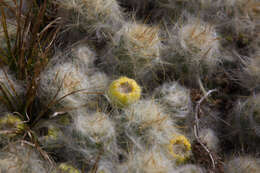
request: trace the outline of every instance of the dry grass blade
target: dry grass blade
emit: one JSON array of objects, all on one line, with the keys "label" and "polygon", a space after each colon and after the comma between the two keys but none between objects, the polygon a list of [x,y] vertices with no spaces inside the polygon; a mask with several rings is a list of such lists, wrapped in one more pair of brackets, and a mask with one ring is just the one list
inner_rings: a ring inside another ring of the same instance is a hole
[{"label": "dry grass blade", "polygon": [[2,6],[0,6],[1,14],[1,22],[5,36],[6,37],[7,45],[9,53],[13,52],[11,50],[11,45],[9,36],[7,27],[6,16],[4,10]]},{"label": "dry grass blade", "polygon": [[[23,7],[21,6],[24,4],[22,0],[19,1],[13,0],[14,7],[7,3],[0,1],[1,21],[4,35],[6,39],[7,50],[4,48],[0,48],[0,55],[1,65],[8,65],[11,70],[15,72],[17,78],[21,80],[27,81],[27,90],[25,94],[24,102],[19,103],[21,107],[17,108],[17,99],[18,97],[13,85],[8,78],[5,71],[5,75],[8,82],[9,91],[8,92],[7,87],[1,84],[0,89],[3,93],[0,99],[4,104],[11,108],[12,111],[21,111],[22,115],[28,114],[30,121],[33,121],[35,112],[34,104],[38,85],[38,77],[47,64],[52,52],[52,46],[56,37],[56,36],[60,29],[59,24],[60,18],[52,19],[47,17],[46,9],[48,0],[41,1],[43,2],[39,4],[34,0],[28,4],[26,12],[22,11]],[[7,10],[12,13],[12,20],[15,24],[16,34],[12,39],[8,32],[7,19],[5,12]],[[10,40],[14,40],[14,42]]]},{"label": "dry grass blade", "polygon": [[1,97],[1,100],[5,100],[2,102],[5,103],[6,107],[7,105],[10,110],[14,110],[15,108],[14,103],[13,101],[15,100],[12,95],[3,82],[0,82],[0,90],[3,95],[3,97]]},{"label": "dry grass blade", "polygon": [[8,59],[5,57],[8,57],[7,53],[0,47],[0,60],[5,64],[9,63],[8,62]]}]

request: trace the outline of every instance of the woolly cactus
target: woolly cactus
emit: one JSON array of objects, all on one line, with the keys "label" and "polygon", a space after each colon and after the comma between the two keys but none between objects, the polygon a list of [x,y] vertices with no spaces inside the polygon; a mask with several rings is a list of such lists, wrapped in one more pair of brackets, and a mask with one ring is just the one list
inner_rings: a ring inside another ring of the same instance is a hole
[{"label": "woolly cactus", "polygon": [[242,61],[242,64],[244,68],[241,70],[244,70],[240,73],[238,73],[237,77],[239,80],[239,84],[240,84],[246,88],[252,89],[257,88],[260,82],[260,51],[257,51],[257,52],[249,57],[244,61]]},{"label": "woolly cactus", "polygon": [[237,157],[227,161],[224,169],[225,173],[258,173],[260,170],[260,163],[257,159],[252,157],[248,157],[244,156],[245,157]]},{"label": "woolly cactus", "polygon": [[[222,49],[219,39],[220,37],[216,31],[214,25],[195,18],[189,15],[180,18],[176,24],[170,28],[168,33],[165,35],[169,38],[165,47],[162,51],[162,59],[165,65],[172,73],[176,75],[176,78],[191,84],[191,85],[198,81],[199,77],[203,78],[212,76],[213,73],[217,71],[223,61],[229,59],[225,55]],[[184,18],[187,17],[188,19]]]},{"label": "woolly cactus", "polygon": [[196,165],[188,164],[183,166],[182,166],[176,170],[176,173],[205,173],[205,170],[202,168]]},{"label": "woolly cactus", "polygon": [[191,57],[190,57],[189,61],[190,61],[192,65],[193,63],[197,64],[202,62],[208,65],[209,66],[213,67],[217,64],[216,63],[220,61],[220,54],[219,49],[220,45],[217,34],[213,26],[209,24],[200,21],[196,22],[192,22],[185,25],[180,28],[179,35],[180,42],[183,49],[189,53]]},{"label": "woolly cactus", "polygon": [[85,137],[89,140],[95,143],[100,143],[106,145],[107,145],[113,141],[115,137],[115,131],[113,123],[106,114],[97,112],[97,113],[92,114],[88,115],[78,115],[78,117],[75,117],[75,129],[81,134],[79,135]]},{"label": "woolly cactus", "polygon": [[98,167],[97,169],[97,173],[112,173],[116,171],[116,165],[114,164],[117,164],[113,162],[113,161],[105,159],[104,157],[103,159],[99,161]]},{"label": "woolly cactus", "polygon": [[141,100],[132,105],[125,109],[124,110],[125,117],[128,125],[132,125],[137,126],[138,129],[141,130],[149,129],[149,137],[157,139],[156,137],[157,135],[155,134],[160,134],[161,136],[160,131],[170,132],[166,134],[175,133],[179,132],[178,131],[175,127],[173,122],[170,118],[168,114],[165,113],[163,107],[154,100],[147,99],[145,100]]},{"label": "woolly cactus", "polygon": [[116,70],[118,70],[121,74],[131,76],[138,76],[145,73],[153,68],[158,63],[160,55],[161,40],[159,36],[158,28],[142,24],[132,23],[126,23],[122,28],[115,37],[116,47],[112,51],[113,54],[110,56],[114,56],[112,60],[108,59],[109,63],[116,65]]},{"label": "woolly cactus", "polygon": [[23,145],[10,144],[7,151],[5,152],[1,152],[0,155],[0,171],[2,172],[15,173],[19,172],[30,173],[38,172],[39,173],[45,173],[49,171],[50,167],[47,162],[41,159],[41,158],[37,152],[37,151],[32,148],[27,146],[28,145],[22,146]]},{"label": "woolly cactus", "polygon": [[250,74],[250,76],[254,77],[254,80],[255,78],[258,83],[260,81],[259,77],[260,71],[259,63],[260,65],[260,51],[256,56],[251,59],[250,60],[246,67],[246,71]]},{"label": "woolly cactus", "polygon": [[186,137],[182,135],[177,135],[179,136],[174,136],[170,141],[170,145],[169,143],[168,148],[169,152],[173,158],[174,159],[175,159],[178,164],[184,163],[190,157],[191,153],[191,145],[187,138]]},{"label": "woolly cactus", "polygon": [[249,97],[245,102],[238,102],[236,108],[236,110],[234,114],[234,120],[231,122],[234,122],[234,128],[238,130],[239,132],[240,137],[244,139],[242,142],[248,143],[252,143],[253,145],[252,141],[247,141],[248,138],[253,138],[251,139],[259,138],[260,136],[260,131],[259,127],[260,123],[260,109],[259,111],[260,103],[260,94],[257,94],[257,95]]},{"label": "woolly cactus", "polygon": [[165,106],[167,111],[175,113],[173,115],[174,118],[177,117],[185,118],[190,112],[191,108],[191,102],[189,94],[189,90],[182,86],[176,82],[172,82],[168,83],[164,83],[162,86],[155,89],[156,96]]},{"label": "woolly cactus", "polygon": [[168,146],[173,136],[175,135],[180,136],[180,130],[176,128],[175,124],[169,116],[164,112],[162,108],[159,104],[152,100],[140,100],[140,101],[132,105],[128,108],[124,110],[126,118],[125,127],[126,125],[126,132],[132,137],[132,141],[137,141],[133,143],[139,147],[139,144],[149,147],[156,146],[163,151],[168,154],[169,158],[175,162],[178,159],[176,158],[173,159],[168,150]]},{"label": "woolly cactus", "polygon": [[67,62],[63,63],[58,63],[53,66],[51,64],[50,67],[46,69],[45,73],[42,74],[41,81],[39,89],[41,94],[41,97],[46,99],[48,101],[56,96],[56,101],[60,98],[64,97],[59,104],[62,107],[76,107],[84,105],[88,103],[89,106],[94,105],[98,102],[98,96],[104,92],[107,84],[108,80],[105,74],[100,72],[97,72],[87,77],[84,72],[85,69],[79,67],[75,64]]},{"label": "woolly cactus", "polygon": [[229,7],[233,7],[239,14],[252,19],[257,19],[258,16],[259,18],[260,12],[259,14],[259,9],[260,3],[256,0],[225,0],[225,4]]},{"label": "woolly cactus", "polygon": [[167,118],[167,116],[168,115],[164,114],[163,108],[157,103],[153,100],[146,99],[148,100],[141,100],[132,105],[124,110],[126,118],[128,119],[130,123],[133,123],[138,124],[142,127],[146,127],[155,126],[158,124],[160,124],[161,121]]},{"label": "woolly cactus", "polygon": [[85,69],[86,73],[90,73],[95,70],[95,67],[94,62],[95,62],[97,58],[95,53],[86,45],[84,44],[79,44],[81,45],[74,47],[76,48],[72,48],[71,52],[72,54],[71,58],[78,61],[77,66],[78,66]]},{"label": "woolly cactus", "polygon": [[119,167],[119,172],[134,172],[153,173],[159,173],[157,172],[163,173],[167,173],[174,169],[171,163],[161,152],[156,150],[157,149],[153,149],[149,151],[137,152],[130,156],[129,160],[124,165],[120,166]]},{"label": "woolly cactus", "polygon": [[[108,39],[120,26],[122,21],[122,13],[118,4],[116,0],[61,0],[55,0],[54,3],[60,4],[60,10],[61,10],[60,14],[63,16],[64,14],[64,9],[69,11],[69,13],[65,11],[65,12],[71,16],[65,16],[70,18],[69,25],[78,27],[82,28],[88,32],[97,36],[97,38],[104,38],[104,37]],[[77,21],[77,23],[74,22]]]},{"label": "woolly cactus", "polygon": [[115,80],[111,83],[107,92],[109,98],[112,103],[112,104],[116,105],[120,107],[124,107],[130,105],[139,100],[139,99],[141,95],[141,89],[139,85],[137,84],[135,80],[125,77],[118,78],[120,79]]},{"label": "woolly cactus", "polygon": [[[259,4],[258,0],[121,0],[0,0],[0,7],[0,113],[0,172],[20,173],[79,173],[83,172],[108,173],[195,173],[217,172],[234,173],[260,173],[258,157],[260,146],[260,103],[259,36],[258,32]],[[234,157],[236,152],[256,156]]]},{"label": "woolly cactus", "polygon": [[215,151],[215,152],[219,150],[219,140],[215,132],[211,129],[202,129],[200,132],[199,136],[201,140],[211,151]]}]

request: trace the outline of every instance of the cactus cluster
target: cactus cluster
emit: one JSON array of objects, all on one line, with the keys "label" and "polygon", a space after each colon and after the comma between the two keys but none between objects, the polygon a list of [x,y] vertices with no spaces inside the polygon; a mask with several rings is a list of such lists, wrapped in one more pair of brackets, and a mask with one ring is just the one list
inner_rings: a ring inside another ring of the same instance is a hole
[{"label": "cactus cluster", "polygon": [[260,173],[259,153],[260,149],[260,84],[259,31],[260,3],[256,0],[102,0],[1,0],[0,5],[0,172],[13,173],[143,173]]}]

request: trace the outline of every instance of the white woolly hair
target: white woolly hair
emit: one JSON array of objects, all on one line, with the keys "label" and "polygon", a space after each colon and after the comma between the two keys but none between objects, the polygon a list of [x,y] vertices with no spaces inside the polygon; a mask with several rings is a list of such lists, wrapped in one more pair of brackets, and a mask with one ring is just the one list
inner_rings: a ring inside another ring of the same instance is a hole
[{"label": "white woolly hair", "polygon": [[9,144],[7,151],[4,151],[0,153],[0,172],[4,172],[13,173],[23,172],[34,173],[34,172],[41,173],[47,173],[50,168],[48,163],[42,159],[35,149],[30,147],[25,144],[23,146],[19,144]]},{"label": "white woolly hair", "polygon": [[131,153],[129,156],[129,160],[125,163],[119,166],[118,167],[118,172],[121,173],[129,172],[142,173],[168,173],[172,171],[173,170],[173,166],[170,160],[169,160],[165,157],[163,153],[161,153],[159,149],[154,148],[150,150],[140,151],[135,153]]},{"label": "white woolly hair", "polygon": [[170,143],[170,139],[171,140],[173,136],[177,136],[181,134],[180,130],[176,128],[176,126],[171,119],[167,118],[169,119],[161,120],[161,122],[158,122],[158,125],[150,127],[146,135],[147,141],[149,144],[154,145],[159,145],[163,147],[163,148]]},{"label": "white woolly hair", "polygon": [[193,63],[197,64],[202,62],[206,64],[211,67],[215,67],[220,60],[221,62],[220,45],[218,38],[218,34],[217,34],[213,25],[202,21],[202,20],[192,18],[192,19],[187,20],[189,21],[181,27],[178,34],[180,43],[183,50],[184,49],[189,55],[190,53],[189,60],[192,64]]},{"label": "white woolly hair", "polygon": [[164,120],[168,120],[169,119],[169,115],[165,114],[163,110],[163,107],[154,100],[150,99],[145,99],[147,100],[140,100],[137,102],[128,107],[129,108],[124,109],[124,112],[126,117],[130,124],[131,123],[138,124],[141,128],[150,127],[159,127],[164,128],[164,126],[165,124],[167,129],[168,125],[168,122]]},{"label": "white woolly hair", "polygon": [[239,15],[243,15],[245,17],[253,19],[253,20],[258,18],[256,17],[259,17],[259,10],[260,2],[257,0],[224,0],[224,3],[227,7],[228,8],[232,7],[235,8],[235,9],[238,14]]},{"label": "white woolly hair", "polygon": [[260,160],[252,157],[250,156],[238,156],[240,157],[235,157],[231,159],[228,159],[225,163],[224,168],[224,172],[227,173],[259,173],[260,171]]},{"label": "white woolly hair", "polygon": [[157,27],[149,26],[147,25],[134,22],[130,22],[132,23],[126,23],[118,33],[120,35],[124,42],[124,48],[127,49],[126,55],[127,54],[134,58],[133,56],[139,56],[136,58],[143,58],[149,60],[149,58],[154,59],[159,57],[159,50],[161,46],[161,43],[158,30],[159,31]]},{"label": "white woolly hair", "polygon": [[[221,1],[223,0],[199,0],[199,2],[203,8],[211,6],[217,7],[221,6],[222,2]],[[194,1],[197,2],[196,0]]]},{"label": "white woolly hair", "polygon": [[240,82],[240,84],[247,88],[254,88],[258,86],[260,82],[260,51],[257,51],[255,54],[249,57],[246,57],[246,59],[241,58],[242,64],[244,68],[242,73],[238,73],[238,78]]},{"label": "white woolly hair", "polygon": [[[216,133],[220,129],[224,122],[223,121],[220,117],[221,116],[221,112],[218,111],[220,110],[214,109],[213,108],[206,105],[201,105],[201,110],[199,122],[199,132],[201,128],[202,129],[211,129],[215,131]],[[186,119],[185,123],[185,127],[187,127],[188,128],[190,132],[194,130],[194,125],[195,119],[194,113],[190,114],[189,115]],[[226,123],[225,125],[227,125]],[[192,136],[194,136],[193,134]]]},{"label": "white woolly hair", "polygon": [[[25,92],[24,84],[20,81],[17,80],[14,76],[9,70],[8,68],[4,67],[3,66],[0,70],[0,84],[3,90],[7,93],[8,93],[8,96],[11,101],[13,106],[17,105],[18,101],[18,99],[22,99],[22,97]],[[1,111],[7,111],[7,109],[6,105],[1,105],[3,106],[0,106],[3,110]],[[3,96],[3,91],[1,91],[0,94],[0,96]]]},{"label": "white woolly hair", "polygon": [[[260,94],[255,94],[257,95],[250,96],[247,100],[243,102],[239,101],[238,102],[235,108],[235,117],[233,117],[233,118],[235,122],[233,123],[236,129],[237,130],[241,133],[238,134],[241,135],[245,137],[247,137],[252,136],[250,137],[256,136],[260,137]],[[248,141],[248,142],[253,144],[253,142],[252,141]]]},{"label": "white woolly hair", "polygon": [[257,81],[260,81],[260,76],[259,78],[260,74],[260,50],[259,52],[256,56],[251,59],[246,68],[246,71],[252,76],[257,78]]},{"label": "white woolly hair", "polygon": [[12,93],[13,96],[18,95],[22,95],[20,94],[24,93],[24,89],[23,84],[22,82],[17,80],[13,74],[12,74],[8,68],[2,67],[0,71],[0,82],[5,88],[6,89],[11,93]]},{"label": "white woolly hair", "polygon": [[[79,26],[86,30],[91,32],[95,32],[99,33],[100,31],[105,29],[108,30],[117,30],[119,27],[122,21],[122,13],[120,7],[117,2],[116,0],[55,0],[54,2],[60,5],[61,12],[61,15],[64,15],[64,13],[63,9],[72,10],[72,13],[69,13],[69,15],[65,15],[65,19],[68,18],[72,18],[70,22],[76,26]],[[109,36],[111,35],[106,35]]]},{"label": "white woolly hair", "polygon": [[169,83],[165,83],[161,86],[155,89],[155,95],[165,107],[166,109],[166,111],[173,112],[173,118],[185,118],[191,111],[191,106],[190,93],[188,89],[182,86],[177,82],[171,82]]},{"label": "white woolly hair", "polygon": [[112,57],[112,59],[105,60],[110,64],[119,68],[115,70],[118,70],[124,72],[124,74],[139,76],[139,75],[143,74],[152,69],[156,67],[154,66],[159,63],[160,57],[161,39],[159,35],[159,31],[158,27],[152,26],[147,25],[134,22],[129,22],[124,24],[124,26],[115,34],[114,41],[116,45],[112,51],[112,55],[107,55]]},{"label": "white woolly hair", "polygon": [[108,84],[108,80],[105,74],[100,72],[96,72],[90,75],[84,71],[88,69],[81,68],[76,64],[72,62],[59,62],[53,65],[51,63],[48,68],[42,72],[40,80],[39,90],[38,94],[43,98],[46,98],[45,102],[49,102],[58,93],[56,99],[60,99],[60,98],[64,97],[59,104],[63,107],[79,107],[88,104],[92,102],[97,102],[98,98],[105,90]]},{"label": "white woolly hair", "polygon": [[104,145],[108,145],[108,143],[112,143],[115,138],[115,130],[114,123],[109,119],[108,115],[105,114],[100,112],[96,112],[96,113],[81,115],[76,116],[78,117],[74,117],[75,119],[74,124],[74,128],[79,132],[81,136],[87,137],[90,140],[95,143],[103,143]]},{"label": "white woolly hair", "polygon": [[[144,148],[140,144],[140,140],[144,141],[144,145],[150,146],[157,145],[163,146],[168,145],[171,138],[175,135],[179,135],[180,131],[177,129],[175,124],[169,115],[165,114],[162,107],[157,103],[153,100],[140,100],[140,101],[132,105],[124,110],[127,120],[126,124],[127,129],[132,136],[131,137],[132,141],[136,144],[138,148]],[[141,131],[142,135],[138,137],[136,136],[136,132],[140,133]],[[134,127],[133,129],[127,127]]]},{"label": "white woolly hair", "polygon": [[96,173],[115,173],[116,171],[116,163],[113,162],[113,160],[107,160],[106,158],[102,158],[98,163],[98,167]]},{"label": "white woolly hair", "polygon": [[94,70],[95,69],[94,62],[96,60],[96,56],[94,52],[86,45],[84,44],[80,44],[82,45],[79,45],[74,48],[72,48],[72,58],[77,60],[80,62],[77,64],[87,72],[90,72]]},{"label": "white woolly hair", "polygon": [[199,137],[204,144],[206,144],[207,147],[212,151],[213,151],[217,152],[219,149],[219,140],[215,132],[211,129],[202,129],[199,134]]},{"label": "white woolly hair", "polygon": [[188,164],[180,167],[175,171],[172,173],[206,173],[206,171],[202,168],[196,165]]},{"label": "white woolly hair", "polygon": [[222,0],[225,2],[223,3],[229,6],[235,6],[237,2],[238,3],[239,2],[240,3],[244,1],[245,0]]}]

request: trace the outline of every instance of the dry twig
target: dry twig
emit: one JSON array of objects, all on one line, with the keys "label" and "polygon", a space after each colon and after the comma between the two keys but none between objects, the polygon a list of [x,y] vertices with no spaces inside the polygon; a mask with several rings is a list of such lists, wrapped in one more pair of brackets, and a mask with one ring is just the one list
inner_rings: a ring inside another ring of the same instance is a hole
[{"label": "dry twig", "polygon": [[194,134],[196,139],[199,143],[205,150],[208,154],[211,160],[212,164],[212,168],[215,169],[216,165],[215,167],[215,161],[212,155],[212,154],[206,145],[200,140],[199,135],[199,111],[201,103],[212,93],[218,91],[215,89],[211,90],[209,90],[198,102],[195,109],[195,119],[194,130]]}]

